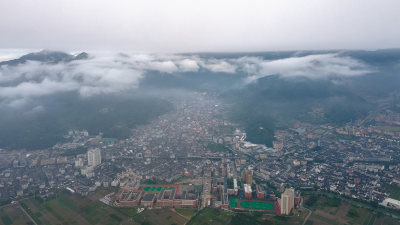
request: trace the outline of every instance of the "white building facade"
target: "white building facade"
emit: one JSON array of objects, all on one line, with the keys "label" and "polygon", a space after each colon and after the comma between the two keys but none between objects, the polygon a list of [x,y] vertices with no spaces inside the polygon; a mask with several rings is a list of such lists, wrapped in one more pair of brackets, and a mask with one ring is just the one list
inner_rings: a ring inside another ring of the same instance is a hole
[{"label": "white building facade", "polygon": [[90,149],[87,154],[88,154],[88,165],[91,166],[95,167],[96,166],[100,164],[101,164],[101,153],[100,149],[96,148],[97,149]]}]

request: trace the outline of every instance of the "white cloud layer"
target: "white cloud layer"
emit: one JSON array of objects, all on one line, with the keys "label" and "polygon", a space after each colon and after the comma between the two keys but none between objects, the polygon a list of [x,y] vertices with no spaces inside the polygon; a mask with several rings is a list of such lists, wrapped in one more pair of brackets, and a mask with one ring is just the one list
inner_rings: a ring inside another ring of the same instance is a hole
[{"label": "white cloud layer", "polygon": [[199,66],[197,62],[195,60],[189,59],[183,59],[185,60],[181,60],[178,64],[180,69],[184,72],[194,72],[199,70]]},{"label": "white cloud layer", "polygon": [[344,57],[337,54],[319,54],[315,55],[311,55],[300,57],[294,57],[276,60],[266,61],[255,58],[242,59],[241,61],[247,63],[253,75],[248,76],[245,82],[253,82],[263,77],[271,75],[279,75],[284,78],[295,77],[305,77],[314,79],[332,77],[336,76],[341,77],[345,77],[361,75],[372,72],[372,68],[361,62],[350,57]]},{"label": "white cloud layer", "polygon": [[213,72],[230,73],[235,73],[236,71],[237,66],[228,62],[225,60],[221,60],[211,59],[204,63],[205,62],[202,62],[202,66],[207,69]]},{"label": "white cloud layer", "polygon": [[233,74],[238,73],[247,74],[244,82],[248,84],[268,75],[278,75],[285,78],[296,77],[307,77],[313,79],[322,79],[334,76],[343,77],[356,76],[368,73],[372,71],[370,67],[350,57],[344,57],[337,54],[322,54],[299,57],[293,57],[276,60],[265,60],[259,57],[245,57],[220,59],[200,57],[195,55],[150,55],[139,54],[133,55],[117,54],[99,54],[87,60],[79,60],[66,63],[48,64],[30,61],[16,66],[0,66],[0,102],[5,102],[11,106],[18,106],[33,98],[57,93],[74,91],[85,97],[101,94],[117,93],[138,87],[141,79],[145,76],[147,71],[156,71],[167,74],[183,72],[194,72],[207,71],[215,73],[224,73]]}]

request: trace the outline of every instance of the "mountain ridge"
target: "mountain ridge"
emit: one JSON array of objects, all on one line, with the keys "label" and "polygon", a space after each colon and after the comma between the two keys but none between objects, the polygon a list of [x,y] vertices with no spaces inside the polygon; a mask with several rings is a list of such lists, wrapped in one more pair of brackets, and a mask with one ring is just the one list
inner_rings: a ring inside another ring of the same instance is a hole
[{"label": "mountain ridge", "polygon": [[16,66],[20,64],[23,64],[29,61],[36,61],[44,63],[49,63],[53,64],[63,62],[70,62],[76,60],[82,60],[87,59],[89,58],[89,54],[85,52],[82,52],[77,55],[74,55],[66,53],[61,51],[43,50],[42,51],[29,53],[18,58],[10,60],[0,62],[0,66],[6,65],[9,66]]}]

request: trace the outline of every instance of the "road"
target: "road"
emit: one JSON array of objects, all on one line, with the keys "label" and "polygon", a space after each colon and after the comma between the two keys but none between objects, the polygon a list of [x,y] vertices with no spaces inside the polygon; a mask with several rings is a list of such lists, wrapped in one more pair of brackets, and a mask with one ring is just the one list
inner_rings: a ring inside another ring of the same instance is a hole
[{"label": "road", "polygon": [[38,224],[34,221],[34,220],[25,210],[21,205],[20,208],[31,221],[36,225]]},{"label": "road", "polygon": [[303,208],[309,210],[309,213],[305,219],[302,225],[306,225],[305,224],[309,218],[311,216],[312,212],[310,209],[306,208]]}]

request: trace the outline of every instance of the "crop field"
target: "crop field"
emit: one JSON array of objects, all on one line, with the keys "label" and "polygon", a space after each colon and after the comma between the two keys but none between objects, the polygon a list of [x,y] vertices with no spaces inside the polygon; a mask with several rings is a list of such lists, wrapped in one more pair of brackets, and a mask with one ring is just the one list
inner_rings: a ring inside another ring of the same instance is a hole
[{"label": "crop field", "polygon": [[184,225],[195,215],[197,211],[192,209],[175,209],[171,208],[146,210],[138,214],[136,208],[114,208],[101,203],[96,196],[102,196],[98,193],[94,193],[87,197],[84,197],[66,192],[59,192],[54,198],[44,201],[32,198],[21,201],[21,203],[0,208],[0,225],[9,225],[14,224],[19,225],[34,224],[24,212],[23,208],[38,225],[51,225],[55,224],[72,225],[77,225],[104,224],[108,225],[129,224],[136,225],[145,224],[149,225],[168,224]]},{"label": "crop field", "polygon": [[394,184],[387,185],[386,188],[386,192],[387,190],[390,194],[390,197],[398,200],[400,199],[400,187],[396,184],[392,183]]},{"label": "crop field", "polygon": [[28,222],[32,222],[25,214],[20,207],[19,204],[15,204],[4,207],[3,206],[0,210],[0,224],[8,225],[15,224],[19,224],[24,225],[30,223]]},{"label": "crop field", "polygon": [[201,225],[205,224],[214,225],[223,225],[228,224],[232,221],[231,220],[234,215],[234,213],[227,212],[220,210],[209,208],[205,208],[192,218],[187,224],[190,225]]},{"label": "crop field", "polygon": [[110,224],[120,224],[131,219],[113,208],[105,205],[99,201],[94,201],[86,197],[83,197],[67,193],[59,193],[56,198],[45,201],[41,201],[33,198],[24,200],[21,204],[30,216],[34,219],[37,224]]},{"label": "crop field", "polygon": [[156,225],[167,224],[185,225],[190,219],[192,216],[185,217],[177,213],[176,213],[175,209],[171,208],[166,208],[162,209],[158,209],[146,210],[141,213],[134,216],[133,217],[133,221],[138,224]]},{"label": "crop field", "polygon": [[230,212],[209,208],[205,208],[197,213],[187,224],[190,225],[201,225],[205,224],[216,225],[252,225],[265,224],[288,225],[302,225],[305,218],[308,214],[308,211],[302,211],[294,216],[290,217],[286,217],[270,214],[266,214],[260,211],[256,212],[239,212],[241,213]]},{"label": "crop field", "polygon": [[[309,219],[309,223],[325,225],[351,224],[358,225],[378,225],[382,224],[389,225],[400,224],[400,223],[391,217],[375,213],[370,210],[363,208],[356,207],[346,202],[341,201],[337,207],[333,207],[328,204],[329,199],[325,197],[321,196],[317,201],[314,207],[315,209],[312,213]],[[352,212],[351,214],[348,212]]]}]

